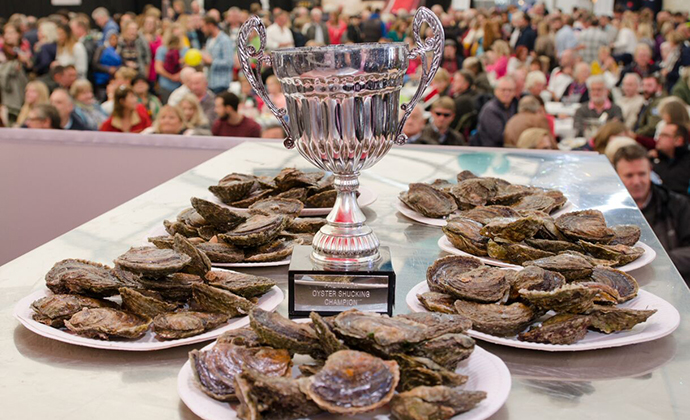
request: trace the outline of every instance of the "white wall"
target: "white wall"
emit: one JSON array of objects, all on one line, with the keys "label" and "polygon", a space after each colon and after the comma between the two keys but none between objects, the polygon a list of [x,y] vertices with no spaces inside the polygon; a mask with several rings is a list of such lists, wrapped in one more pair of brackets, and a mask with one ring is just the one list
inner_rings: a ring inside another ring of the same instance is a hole
[{"label": "white wall", "polygon": [[690,12],[690,1],[686,0],[663,0],[663,9],[673,12],[682,11],[686,11]]}]

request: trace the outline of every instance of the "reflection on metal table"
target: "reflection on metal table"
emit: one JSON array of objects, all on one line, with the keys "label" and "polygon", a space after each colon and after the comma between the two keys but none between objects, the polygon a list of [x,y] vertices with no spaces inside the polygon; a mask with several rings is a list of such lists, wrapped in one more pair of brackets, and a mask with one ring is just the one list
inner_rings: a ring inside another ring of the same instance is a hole
[{"label": "reflection on metal table", "polygon": [[[670,301],[682,314],[681,326],[673,335],[654,342],[608,350],[555,354],[510,348],[479,342],[480,346],[504,359],[513,376],[513,388],[507,403],[492,419],[530,419],[543,414],[560,419],[602,418],[653,419],[690,418],[690,401],[686,384],[690,371],[690,327],[685,319],[690,312],[690,292],[605,157],[594,154],[492,149],[407,146],[395,148],[377,165],[361,174],[361,184],[377,192],[379,200],[363,211],[384,246],[390,246],[397,278],[395,314],[409,312],[404,299],[410,289],[425,278],[426,268],[442,254],[437,244],[441,229],[412,222],[396,211],[397,194],[413,182],[431,181],[437,178],[453,179],[459,170],[469,170],[478,175],[501,177],[511,182],[561,189],[576,209],[596,208],[604,212],[610,224],[638,224],[642,229],[642,240],[658,253],[652,264],[632,272],[642,288]],[[0,297],[2,304],[2,335],[0,339],[0,365],[3,369],[2,394],[3,417],[14,419],[55,418],[86,419],[196,419],[177,397],[176,377],[192,348],[202,348],[201,344],[142,354],[101,350],[78,347],[43,338],[22,327],[11,315],[14,303],[44,285],[44,276],[54,263],[65,258],[88,259],[108,264],[131,246],[138,245],[151,227],[173,217],[189,204],[189,197],[206,195],[207,188],[229,172],[275,174],[285,166],[314,170],[299,154],[274,143],[249,142],[232,149],[1,267],[0,272]],[[284,291],[287,286],[287,266],[246,270],[253,274],[273,277]],[[287,299],[277,309],[287,314]]]}]

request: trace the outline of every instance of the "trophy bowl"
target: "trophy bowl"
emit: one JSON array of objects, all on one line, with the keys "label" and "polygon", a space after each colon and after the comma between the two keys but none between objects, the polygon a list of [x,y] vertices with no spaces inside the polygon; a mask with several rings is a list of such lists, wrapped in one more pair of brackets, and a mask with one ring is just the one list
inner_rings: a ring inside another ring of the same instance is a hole
[{"label": "trophy bowl", "polygon": [[[358,177],[361,171],[371,167],[387,154],[394,143],[404,144],[408,138],[401,132],[405,121],[436,73],[442,56],[444,37],[442,25],[434,13],[423,7],[416,12],[413,22],[414,47],[411,51],[405,43],[371,43],[280,49],[265,53],[266,32],[259,17],[253,16],[241,27],[238,37],[238,52],[242,70],[253,89],[280,121],[287,135],[284,144],[287,148],[297,147],[301,155],[318,168],[333,173],[337,197],[333,209],[327,217],[327,224],[322,227],[313,240],[311,258],[318,263],[339,268],[355,267],[372,264],[380,258],[378,238],[366,224],[366,218],[357,204]],[[410,59],[421,58],[422,70],[419,87],[409,103],[400,105],[400,92]],[[286,97],[286,109],[279,109],[271,101],[261,79],[261,69],[264,64],[271,65]],[[248,43],[253,31],[259,34],[260,46],[258,50]],[[433,33],[423,41],[420,35],[425,23]],[[399,118],[400,108],[405,113]]]}]

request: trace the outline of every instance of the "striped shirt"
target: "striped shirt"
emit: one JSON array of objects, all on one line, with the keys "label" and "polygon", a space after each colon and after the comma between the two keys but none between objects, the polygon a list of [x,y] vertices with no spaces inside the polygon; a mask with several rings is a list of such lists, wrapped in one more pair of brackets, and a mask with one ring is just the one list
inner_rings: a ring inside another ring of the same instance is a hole
[{"label": "striped shirt", "polygon": [[208,39],[206,43],[206,51],[212,56],[213,60],[210,65],[208,75],[208,82],[209,88],[213,90],[221,88],[227,89],[232,81],[233,71],[233,63],[235,50],[235,46],[228,35],[220,31],[216,37]]}]

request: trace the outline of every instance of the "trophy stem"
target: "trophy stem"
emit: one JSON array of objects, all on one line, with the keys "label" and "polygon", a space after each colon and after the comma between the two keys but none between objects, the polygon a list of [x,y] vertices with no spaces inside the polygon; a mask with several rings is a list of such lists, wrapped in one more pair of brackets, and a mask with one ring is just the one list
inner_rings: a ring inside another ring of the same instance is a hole
[{"label": "trophy stem", "polygon": [[312,245],[312,258],[319,263],[336,268],[360,267],[374,263],[380,258],[379,249],[379,240],[370,228],[365,224],[366,219],[357,202],[357,191],[359,186],[358,173],[353,174],[335,174],[334,186],[337,192],[337,197],[333,208],[327,218],[327,222],[315,236]]}]

